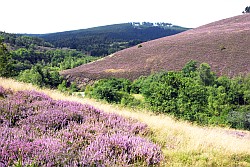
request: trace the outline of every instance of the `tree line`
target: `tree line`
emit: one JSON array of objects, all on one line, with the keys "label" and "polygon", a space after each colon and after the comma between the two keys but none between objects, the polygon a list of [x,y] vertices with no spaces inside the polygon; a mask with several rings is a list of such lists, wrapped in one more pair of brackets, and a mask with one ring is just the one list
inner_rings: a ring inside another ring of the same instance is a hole
[{"label": "tree line", "polygon": [[243,12],[241,13],[250,13],[250,6],[247,6]]}]

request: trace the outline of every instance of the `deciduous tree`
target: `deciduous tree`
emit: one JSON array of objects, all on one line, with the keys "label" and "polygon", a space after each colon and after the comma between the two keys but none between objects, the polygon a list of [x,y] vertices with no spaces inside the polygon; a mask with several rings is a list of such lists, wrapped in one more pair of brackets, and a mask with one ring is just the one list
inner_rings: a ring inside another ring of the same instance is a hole
[{"label": "deciduous tree", "polygon": [[12,60],[11,55],[7,49],[6,45],[3,43],[3,39],[1,37],[0,40],[0,76],[5,77],[9,77],[13,75],[13,71]]}]

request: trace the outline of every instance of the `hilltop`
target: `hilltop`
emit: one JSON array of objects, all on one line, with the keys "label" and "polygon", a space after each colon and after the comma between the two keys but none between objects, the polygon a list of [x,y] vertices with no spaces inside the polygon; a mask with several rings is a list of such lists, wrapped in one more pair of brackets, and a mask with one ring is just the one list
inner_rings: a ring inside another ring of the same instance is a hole
[{"label": "hilltop", "polygon": [[120,50],[139,44],[139,43],[163,37],[173,35],[187,30],[189,29],[178,26],[173,25],[170,23],[159,23],[141,22],[143,23],[135,22],[126,23],[103,26],[85,29],[75,30],[63,32],[53,33],[47,34],[43,34],[31,35],[33,36],[37,36],[44,39],[46,41],[52,43],[55,47],[59,47],[61,48],[65,47],[81,51],[86,54],[94,56],[105,56]]},{"label": "hilltop", "polygon": [[226,75],[232,77],[242,74],[246,74],[250,72],[250,47],[249,49],[250,41],[250,14],[245,14],[215,22],[171,36],[158,39],[147,42],[141,44],[118,52],[95,62],[77,67],[73,69],[64,71],[61,74],[65,76],[70,80],[76,80],[80,83],[87,78],[94,80],[102,78],[116,77],[127,78],[132,80],[137,78],[142,75],[146,75],[163,70],[180,70],[189,60],[195,60],[200,63],[205,62],[211,65],[211,69],[216,72],[217,75]]}]

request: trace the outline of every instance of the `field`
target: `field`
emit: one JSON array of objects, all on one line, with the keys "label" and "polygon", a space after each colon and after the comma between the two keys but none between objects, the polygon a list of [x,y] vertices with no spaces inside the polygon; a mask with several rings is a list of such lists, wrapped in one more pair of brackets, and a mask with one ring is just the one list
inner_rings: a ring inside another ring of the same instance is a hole
[{"label": "field", "polygon": [[202,127],[183,121],[178,121],[173,118],[166,115],[159,115],[151,113],[147,111],[122,108],[120,106],[112,105],[90,99],[85,99],[73,96],[68,96],[60,93],[60,92],[44,89],[39,89],[31,85],[17,82],[13,80],[0,78],[0,86],[2,86],[6,89],[10,88],[15,91],[26,90],[34,90],[45,93],[54,100],[64,100],[91,105],[107,114],[114,113],[130,119],[131,118],[135,119],[148,126],[152,132],[147,134],[146,137],[147,138],[160,146],[164,156],[164,159],[159,166],[250,166],[250,132],[216,127]]}]

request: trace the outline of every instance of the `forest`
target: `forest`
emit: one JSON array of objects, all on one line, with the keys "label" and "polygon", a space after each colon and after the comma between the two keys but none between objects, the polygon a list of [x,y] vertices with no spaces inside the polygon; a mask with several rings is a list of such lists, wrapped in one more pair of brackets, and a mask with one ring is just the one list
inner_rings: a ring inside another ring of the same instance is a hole
[{"label": "forest", "polygon": [[57,33],[32,35],[32,36],[36,36],[42,38],[57,47],[63,48],[64,47],[68,47],[72,49],[76,49],[88,55],[95,56],[104,56],[109,55],[115,52],[138,44],[147,41],[163,37],[172,35],[188,30],[188,28],[178,27],[180,26],[175,26],[169,23],[159,23],[155,24],[147,22],[143,22],[141,23],[127,23],[111,25],[92,28],[80,30],[70,31]]},{"label": "forest", "polygon": [[5,77],[13,77],[18,80],[31,83],[37,85],[41,87],[60,88],[63,90],[67,90],[67,87],[72,87],[72,91],[77,90],[76,85],[68,83],[59,75],[59,71],[68,69],[73,68],[80,65],[85,64],[97,59],[96,57],[88,56],[79,51],[74,50],[65,48],[63,49],[54,48],[53,45],[47,42],[40,38],[36,37],[23,36],[1,32],[0,36],[2,36],[0,40],[0,76]]}]

